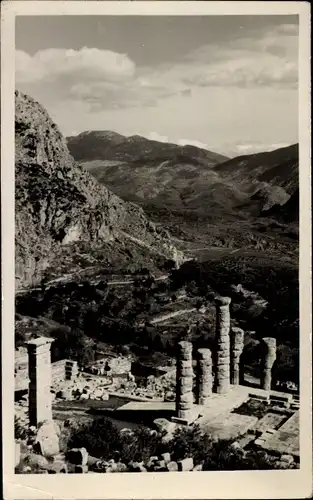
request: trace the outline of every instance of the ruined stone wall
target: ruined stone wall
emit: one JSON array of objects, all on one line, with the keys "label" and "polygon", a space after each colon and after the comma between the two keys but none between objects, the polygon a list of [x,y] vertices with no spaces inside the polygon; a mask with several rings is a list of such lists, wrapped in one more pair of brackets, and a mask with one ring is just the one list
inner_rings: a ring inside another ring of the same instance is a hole
[{"label": "ruined stone wall", "polygon": [[121,375],[129,373],[131,370],[132,361],[128,358],[120,356],[118,357],[111,357],[107,356],[109,357],[104,357],[98,360],[89,367],[92,371],[92,366],[96,369],[100,369],[107,366],[111,369],[109,371],[110,375]]}]

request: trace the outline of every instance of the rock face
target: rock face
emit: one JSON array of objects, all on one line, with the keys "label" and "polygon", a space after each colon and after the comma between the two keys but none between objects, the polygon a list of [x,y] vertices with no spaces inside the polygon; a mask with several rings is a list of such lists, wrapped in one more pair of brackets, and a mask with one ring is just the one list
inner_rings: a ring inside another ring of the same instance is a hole
[{"label": "rock face", "polygon": [[129,238],[137,244],[147,247],[154,252],[178,261],[182,256],[172,244],[168,233],[147,220],[142,209],[134,204],[125,202],[101,185],[85,170],[76,164],[69,152],[64,138],[43,107],[27,95],[16,91],[15,96],[15,195],[16,273],[17,287],[38,283],[44,269],[49,267],[52,257],[56,255],[61,246],[80,241],[94,243],[114,241],[118,238]]}]

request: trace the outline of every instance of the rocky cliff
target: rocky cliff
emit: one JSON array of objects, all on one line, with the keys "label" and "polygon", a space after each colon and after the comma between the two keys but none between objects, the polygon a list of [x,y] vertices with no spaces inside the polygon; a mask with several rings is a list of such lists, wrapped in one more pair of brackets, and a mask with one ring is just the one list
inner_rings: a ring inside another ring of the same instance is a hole
[{"label": "rocky cliff", "polygon": [[148,221],[142,209],[134,204],[125,202],[111,192],[81,167],[77,165],[69,153],[65,139],[42,106],[27,95],[16,90],[15,97],[15,218],[16,225],[15,238],[15,254],[17,287],[33,284],[39,281],[43,272],[60,251],[60,247],[80,241],[90,242],[90,245],[129,238],[155,253],[160,254],[178,261],[183,257],[172,244],[168,233]]}]

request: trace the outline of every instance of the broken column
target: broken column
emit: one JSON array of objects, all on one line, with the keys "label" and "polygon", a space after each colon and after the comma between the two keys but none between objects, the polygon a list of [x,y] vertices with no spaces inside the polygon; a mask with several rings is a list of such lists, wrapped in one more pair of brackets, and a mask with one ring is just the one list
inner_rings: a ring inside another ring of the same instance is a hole
[{"label": "broken column", "polygon": [[210,397],[212,393],[212,359],[211,350],[207,348],[202,348],[197,351],[198,356],[197,363],[197,371],[196,394],[196,400],[197,404],[201,405],[205,405]]},{"label": "broken column", "polygon": [[244,331],[240,328],[234,326],[231,330],[230,339],[230,383],[234,385],[240,385],[240,357],[242,353],[244,345]]},{"label": "broken column", "polygon": [[52,412],[51,383],[51,345],[54,340],[53,338],[39,337],[39,338],[31,340],[27,342],[29,370],[29,422],[30,426],[38,426],[39,423],[47,421],[48,422],[52,421]]},{"label": "broken column", "polygon": [[176,414],[178,418],[188,422],[192,419],[193,401],[193,379],[192,356],[192,346],[191,342],[183,341],[178,343],[177,361],[176,398]]},{"label": "broken column", "polygon": [[261,340],[262,355],[261,368],[261,388],[268,391],[271,389],[272,371],[273,365],[276,359],[276,338],[266,337]]},{"label": "broken column", "polygon": [[70,380],[78,375],[79,370],[78,369],[78,365],[77,361],[67,360],[65,363],[65,378],[66,380]]},{"label": "broken column", "polygon": [[216,345],[215,360],[215,382],[214,389],[216,393],[223,394],[227,392],[229,388],[230,380],[230,314],[229,307],[231,300],[229,297],[220,297],[215,300],[216,308],[216,337],[215,341]]}]

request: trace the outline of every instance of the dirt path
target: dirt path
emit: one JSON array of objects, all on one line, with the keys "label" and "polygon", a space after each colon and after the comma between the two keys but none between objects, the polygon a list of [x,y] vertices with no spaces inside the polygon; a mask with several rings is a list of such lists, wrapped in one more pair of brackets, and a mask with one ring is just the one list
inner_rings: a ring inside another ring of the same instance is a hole
[{"label": "dirt path", "polygon": [[162,315],[149,320],[149,323],[154,324],[156,324],[164,321],[168,319],[170,319],[174,317],[178,317],[186,314],[189,313],[195,312],[197,310],[194,306],[193,308],[189,308],[181,309],[181,310],[165,314]]}]

